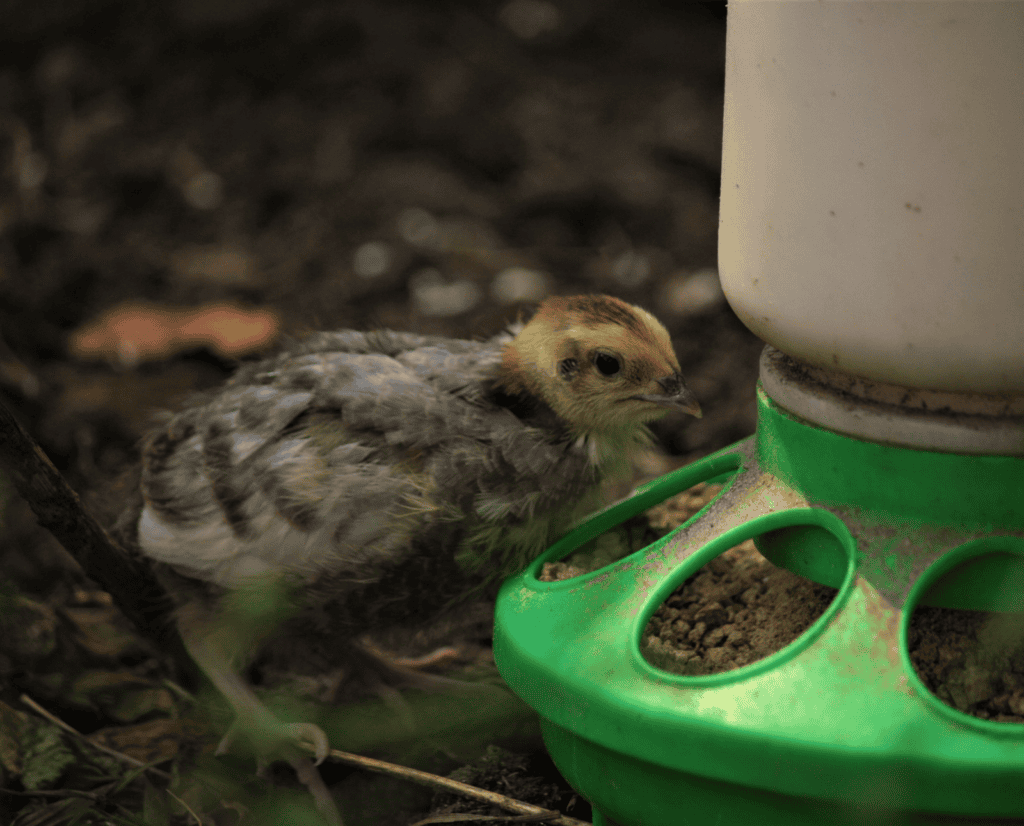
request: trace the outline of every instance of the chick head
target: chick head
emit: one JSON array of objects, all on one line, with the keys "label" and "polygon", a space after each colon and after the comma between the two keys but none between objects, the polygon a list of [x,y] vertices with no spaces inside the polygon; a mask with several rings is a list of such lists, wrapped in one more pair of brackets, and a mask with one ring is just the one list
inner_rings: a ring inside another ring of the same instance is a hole
[{"label": "chick head", "polygon": [[667,330],[651,313],[616,298],[602,295],[548,298],[503,352],[501,385],[511,392],[529,392],[543,399],[577,436],[619,433],[637,429],[675,409],[700,417],[700,407],[685,384]]}]

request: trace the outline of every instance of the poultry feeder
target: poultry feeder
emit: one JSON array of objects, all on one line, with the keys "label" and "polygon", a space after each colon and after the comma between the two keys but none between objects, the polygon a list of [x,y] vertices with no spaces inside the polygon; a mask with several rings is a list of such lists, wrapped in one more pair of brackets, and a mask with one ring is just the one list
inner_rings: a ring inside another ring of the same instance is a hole
[{"label": "poultry feeder", "polygon": [[[915,608],[925,605],[1009,613],[1024,611],[1024,167],[1018,143],[1024,103],[1024,5],[998,2],[740,2],[729,5],[721,224],[719,255],[724,290],[737,315],[766,342],[757,390],[758,422],[754,436],[648,484],[578,526],[502,589],[496,610],[495,657],[508,685],[539,712],[547,748],[566,778],[594,805],[596,825],[678,826],[682,824],[991,823],[1024,818],[1024,725],[979,719],[943,703],[918,678],[908,652],[908,628]],[[716,555],[750,537],[772,563],[838,590],[826,611],[789,646],[742,668],[706,676],[672,675],[647,662],[639,644],[649,618],[672,591]],[[725,485],[717,497],[673,533],[609,565],[572,579],[542,583],[538,571],[646,509],[703,480]]]}]

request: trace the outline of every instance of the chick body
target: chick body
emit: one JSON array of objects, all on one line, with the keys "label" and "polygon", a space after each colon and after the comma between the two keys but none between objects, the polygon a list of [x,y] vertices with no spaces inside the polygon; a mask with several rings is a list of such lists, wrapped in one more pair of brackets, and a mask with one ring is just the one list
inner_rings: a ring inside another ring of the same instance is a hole
[{"label": "chick body", "polygon": [[360,635],[371,629],[414,625],[433,618],[469,594],[483,595],[542,551],[584,515],[603,504],[603,487],[629,476],[632,453],[650,442],[645,424],[673,407],[700,415],[686,388],[666,330],[648,313],[608,296],[548,299],[526,326],[481,342],[381,331],[319,333],[267,360],[243,367],[221,388],[197,398],[144,441],[142,463],[142,508],[134,524],[138,550],[158,564],[182,603],[179,623],[187,648],[241,714],[254,698],[229,671],[254,653],[225,639],[212,643],[208,626],[226,595],[269,576],[295,584],[300,608],[288,623],[268,632],[270,646],[295,652],[313,669],[342,660]]}]

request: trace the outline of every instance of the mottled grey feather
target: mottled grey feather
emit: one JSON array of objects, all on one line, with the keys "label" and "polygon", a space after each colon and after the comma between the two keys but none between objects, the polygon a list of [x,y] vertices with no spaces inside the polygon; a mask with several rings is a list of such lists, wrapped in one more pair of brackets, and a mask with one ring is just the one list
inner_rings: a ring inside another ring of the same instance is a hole
[{"label": "mottled grey feather", "polygon": [[317,334],[268,360],[243,367],[221,390],[198,398],[145,443],[142,488],[147,507],[139,524],[140,550],[182,574],[228,587],[239,587],[251,574],[278,572],[296,576],[314,591],[353,591],[390,578],[415,555],[437,558],[446,577],[460,571],[476,579],[491,560],[490,579],[499,578],[541,550],[592,506],[600,475],[583,447],[574,443],[541,401],[505,398],[495,387],[507,333],[483,343],[390,332],[341,332]]}]

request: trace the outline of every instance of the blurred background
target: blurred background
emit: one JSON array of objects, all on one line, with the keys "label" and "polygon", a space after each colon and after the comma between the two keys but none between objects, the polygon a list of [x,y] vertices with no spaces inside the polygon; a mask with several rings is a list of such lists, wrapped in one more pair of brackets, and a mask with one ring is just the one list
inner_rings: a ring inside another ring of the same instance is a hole
[{"label": "blurred background", "polygon": [[[321,328],[389,328],[487,338],[551,293],[604,292],[647,307],[666,324],[704,419],[666,418],[657,430],[673,465],[704,455],[752,433],[759,342],[740,325],[722,297],[716,266],[726,3],[604,0],[444,0],[427,2],[292,0],[4,0],[0,30],[0,394],[89,504],[109,516],[117,507],[101,494],[128,464],[155,412],[225,378],[240,359],[259,357],[285,337]],[[0,698],[11,704],[27,687],[88,729],[155,719],[175,701],[153,688],[138,651],[127,686],[125,650],[110,639],[110,614],[55,541],[38,528],[26,507],[0,479],[0,572],[6,640],[0,651]],[[58,631],[69,622],[80,647],[72,653]]]},{"label": "blurred background", "polygon": [[15,406],[30,412],[34,432],[63,471],[87,484],[117,468],[153,413],[193,387],[221,380],[237,357],[260,355],[281,335],[323,328],[379,326],[460,336],[488,337],[549,293],[608,292],[653,310],[671,330],[686,374],[708,414],[700,423],[674,419],[661,429],[669,451],[686,456],[706,453],[752,432],[757,343],[738,324],[722,298],[715,271],[726,4],[542,0],[495,2],[285,2],[281,0],[181,0],[166,2],[5,2],[0,71],[0,333],[4,345],[0,389]]}]

